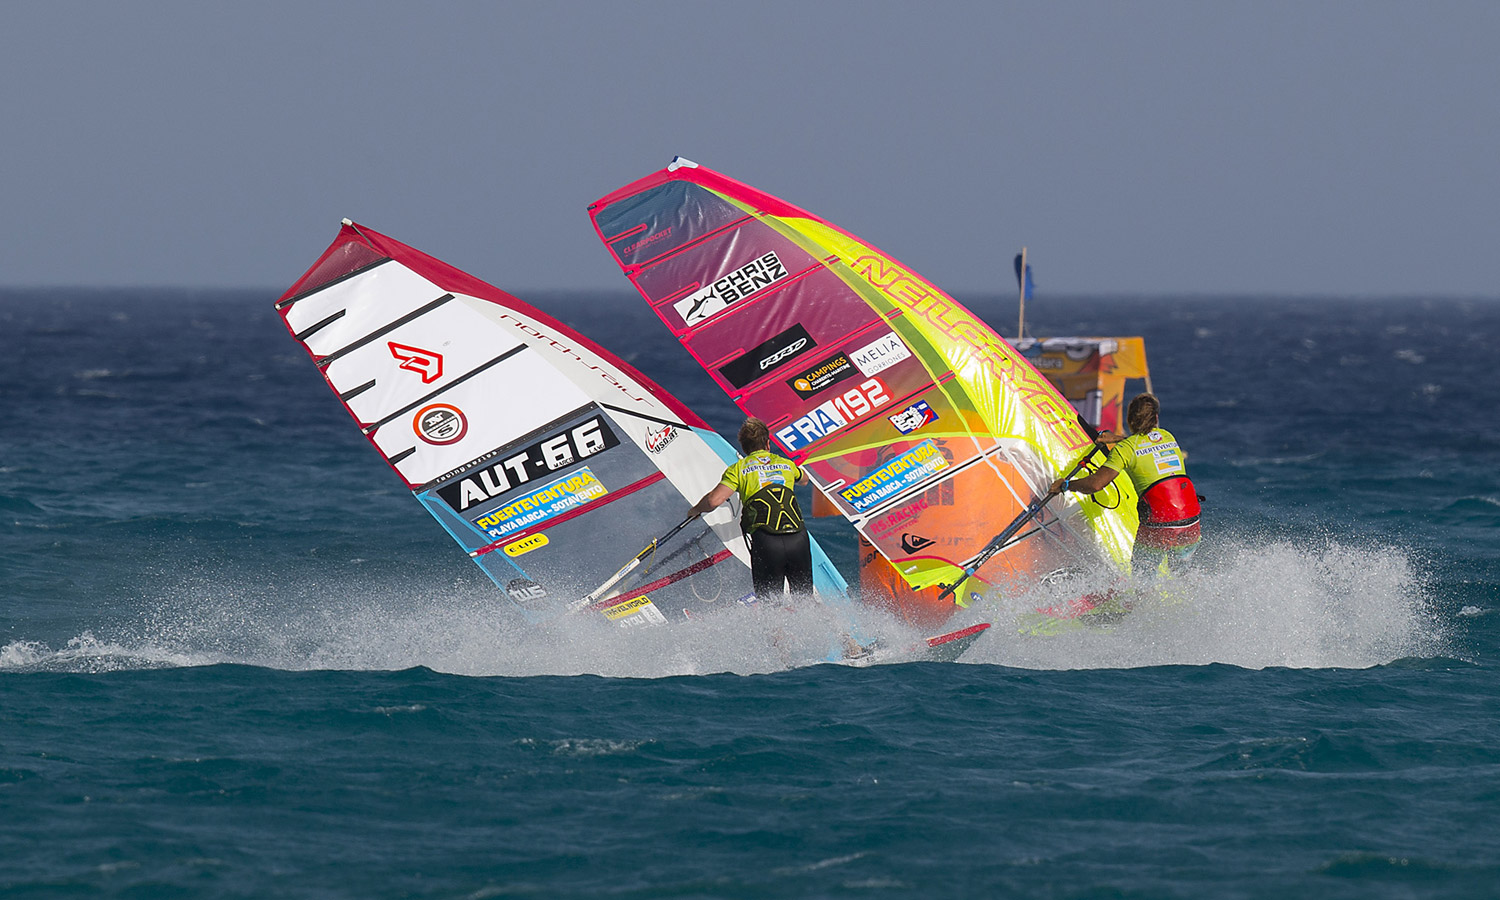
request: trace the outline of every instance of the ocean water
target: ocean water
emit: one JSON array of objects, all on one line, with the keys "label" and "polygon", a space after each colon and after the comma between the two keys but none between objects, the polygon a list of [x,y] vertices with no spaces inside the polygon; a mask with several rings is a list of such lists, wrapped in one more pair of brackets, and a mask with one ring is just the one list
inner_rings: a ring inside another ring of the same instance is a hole
[{"label": "ocean water", "polygon": [[[837,625],[811,612],[769,621],[756,609],[654,632],[527,630],[367,446],[270,308],[276,292],[0,291],[0,897],[197,897],[1492,897],[1500,895],[1500,436],[1493,391],[1500,299],[1049,298],[1030,310],[1037,333],[1143,334],[1157,391],[1206,502],[1201,566],[1179,586],[1182,603],[1133,615],[1116,627],[1038,638],[1005,627],[1016,608],[979,611],[997,624],[959,664],[786,667],[768,639],[773,630],[816,645]],[[621,353],[732,436],[738,414],[633,297],[620,293],[526,297]],[[836,521],[815,520],[814,530],[852,580],[853,535]],[[861,626],[896,640],[913,636],[871,612]],[[1005,322],[1008,302],[972,296],[975,310]]]}]

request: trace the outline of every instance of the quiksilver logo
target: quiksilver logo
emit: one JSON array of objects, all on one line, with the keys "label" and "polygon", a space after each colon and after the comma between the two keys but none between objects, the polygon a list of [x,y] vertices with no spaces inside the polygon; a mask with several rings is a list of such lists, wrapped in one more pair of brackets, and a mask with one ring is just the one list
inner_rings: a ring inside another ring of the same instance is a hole
[{"label": "quiksilver logo", "polygon": [[800,338],[792,344],[761,360],[758,367],[763,371],[773,366],[804,348],[808,343],[808,338]]},{"label": "quiksilver logo", "polygon": [[936,541],[917,534],[906,533],[902,535],[901,544],[902,549],[909,554],[914,554],[933,545]]}]

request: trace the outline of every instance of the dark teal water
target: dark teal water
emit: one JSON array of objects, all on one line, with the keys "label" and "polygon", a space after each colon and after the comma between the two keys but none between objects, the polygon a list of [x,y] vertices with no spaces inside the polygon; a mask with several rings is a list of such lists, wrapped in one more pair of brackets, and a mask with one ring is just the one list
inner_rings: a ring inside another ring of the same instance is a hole
[{"label": "dark teal water", "polygon": [[[1034,312],[1037,331],[1144,334],[1166,423],[1190,449],[1189,468],[1209,500],[1203,568],[1185,585],[1186,603],[1100,630],[1043,639],[993,630],[960,665],[781,668],[766,632],[791,629],[815,645],[831,626],[812,615],[766,624],[755,613],[648,634],[526,632],[361,439],[261,295],[231,293],[0,292],[0,764],[0,896],[253,897],[927,897],[1492,897],[1500,880],[1500,629],[1500,434],[1492,385],[1500,301],[1218,299],[1052,301]],[[736,413],[632,298],[620,295],[529,298],[626,355],[728,433]],[[836,522],[817,521],[820,537],[852,576],[853,541]],[[866,627],[901,637],[899,627],[871,617]],[[998,300],[972,304],[1002,318]]]}]

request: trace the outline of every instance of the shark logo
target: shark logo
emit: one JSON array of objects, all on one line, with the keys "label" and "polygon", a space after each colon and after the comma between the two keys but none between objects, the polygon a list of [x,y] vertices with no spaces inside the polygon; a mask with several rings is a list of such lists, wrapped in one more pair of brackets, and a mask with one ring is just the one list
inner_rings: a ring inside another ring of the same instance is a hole
[{"label": "shark logo", "polygon": [[443,358],[441,354],[419,348],[388,341],[388,348],[393,357],[401,362],[399,368],[419,374],[424,384],[429,384],[441,377],[443,370]]},{"label": "shark logo", "polygon": [[904,551],[909,554],[915,554],[933,545],[935,541],[919,535],[908,533],[902,534],[901,546]]}]

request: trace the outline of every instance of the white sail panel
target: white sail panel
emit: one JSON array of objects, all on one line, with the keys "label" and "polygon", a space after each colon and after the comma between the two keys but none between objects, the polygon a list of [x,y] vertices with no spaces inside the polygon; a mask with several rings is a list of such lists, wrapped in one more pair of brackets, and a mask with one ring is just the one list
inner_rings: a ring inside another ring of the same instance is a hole
[{"label": "white sail panel", "polygon": [[323,358],[441,298],[445,292],[404,266],[386,264],[372,267],[347,280],[335,282],[295,301],[284,310],[287,326],[316,358]]}]

